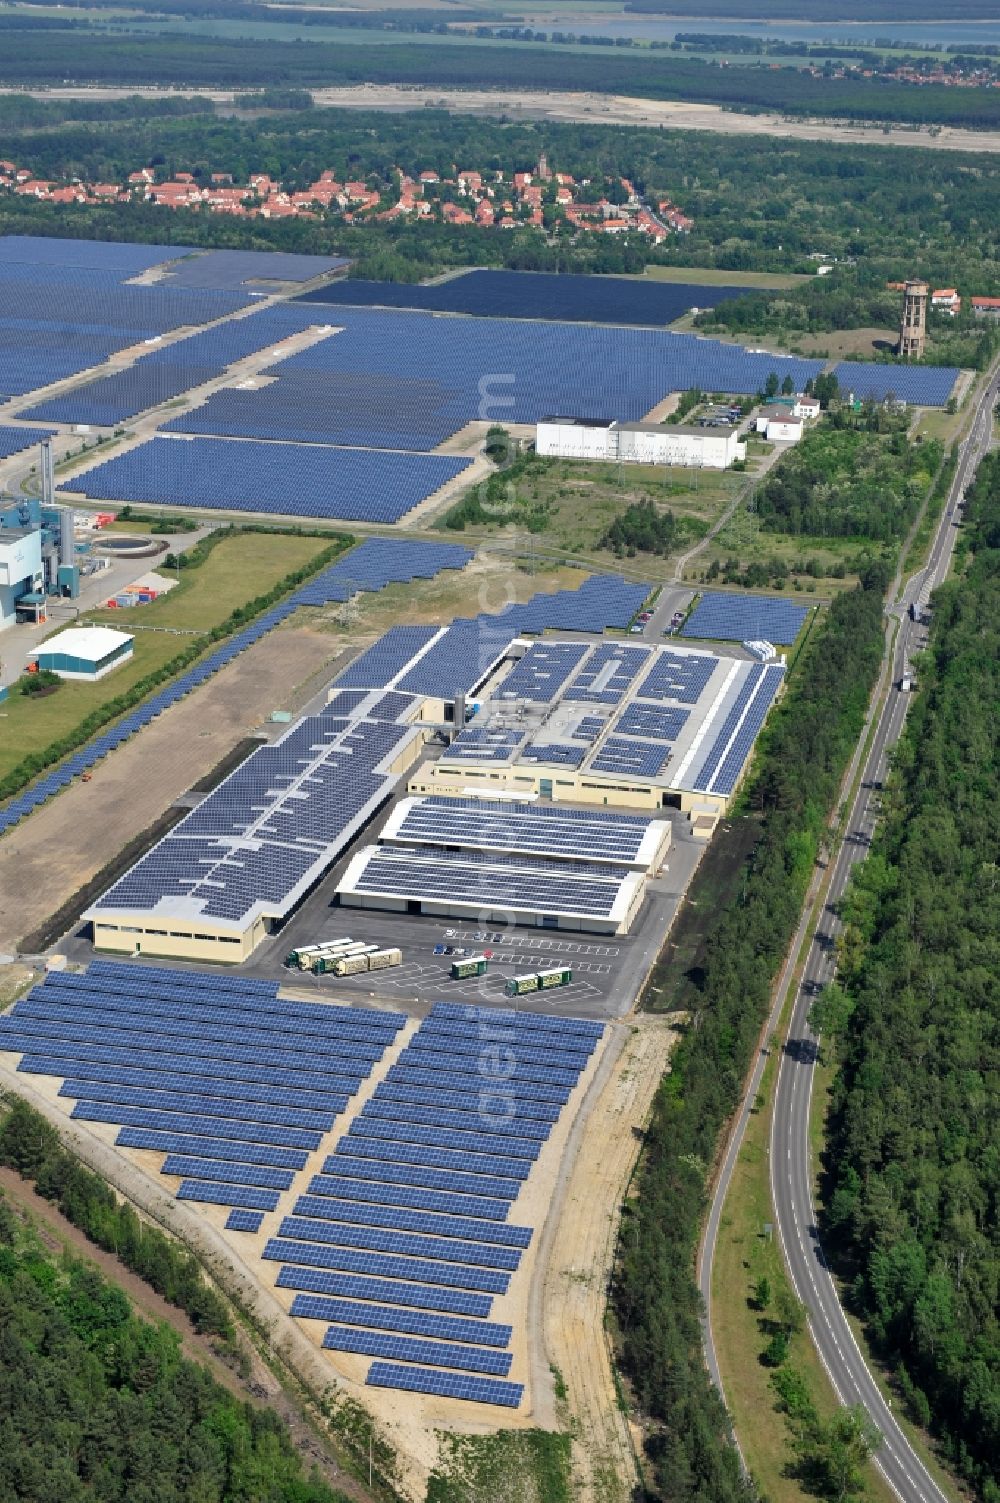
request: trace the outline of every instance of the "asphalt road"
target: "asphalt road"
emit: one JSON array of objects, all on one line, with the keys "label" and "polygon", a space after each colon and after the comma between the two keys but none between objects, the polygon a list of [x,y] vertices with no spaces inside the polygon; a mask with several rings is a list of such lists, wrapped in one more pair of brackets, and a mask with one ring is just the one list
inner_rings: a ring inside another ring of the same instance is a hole
[{"label": "asphalt road", "polygon": [[[909,698],[894,686],[925,639],[925,628],[908,618],[909,603],[926,600],[947,575],[957,534],[954,510],[992,440],[992,412],[999,390],[995,372],[978,403],[925,568],[912,577],[889,612],[900,620],[893,649],[892,684],[881,706],[831,877],[825,907],[812,934],[779,1065],[770,1146],[770,1173],[775,1222],[792,1282],[807,1311],[809,1330],[834,1388],[843,1404],[863,1404],[883,1436],[874,1461],[903,1503],[945,1503],[946,1498],[916,1454],[872,1376],[846,1318],[820,1244],[812,1194],[812,1166],[809,1141],[810,1101],[819,1040],[808,1027],[808,1014],[817,991],[833,978],[838,920],[834,911],[847,886],[854,864],[866,856],[879,812],[879,795],[891,750],[901,734]],[[706,1359],[714,1383],[723,1390],[711,1329],[711,1282],[715,1245],[728,1188],[766,1061],[766,1049],[757,1061],[722,1164],[700,1251],[699,1280],[706,1313],[704,1330]],[[808,936],[812,904],[824,874],[817,871],[777,992],[767,1032],[772,1032],[782,1012],[798,957]],[[846,782],[851,787],[862,754],[860,746]]]}]

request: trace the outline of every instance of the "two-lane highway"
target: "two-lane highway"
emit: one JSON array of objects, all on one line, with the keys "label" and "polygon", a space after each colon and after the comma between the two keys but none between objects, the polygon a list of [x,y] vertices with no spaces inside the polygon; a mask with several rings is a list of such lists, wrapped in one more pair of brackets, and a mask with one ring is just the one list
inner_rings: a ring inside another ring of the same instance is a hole
[{"label": "two-lane highway", "polygon": [[[927,565],[909,581],[890,613],[899,619],[892,660],[892,684],[879,710],[858,787],[846,822],[847,833],[837,854],[820,920],[809,937],[809,920],[822,877],[818,872],[775,997],[769,1030],[782,1014],[803,942],[810,942],[779,1065],[770,1142],[770,1171],[775,1220],[792,1282],[807,1312],[810,1332],[837,1394],[844,1404],[862,1404],[883,1436],[875,1460],[895,1494],[906,1503],[946,1503],[946,1499],[909,1442],[867,1366],[843,1310],[820,1244],[813,1200],[809,1126],[811,1094],[819,1042],[807,1023],[813,997],[835,974],[838,924],[835,908],[846,889],[854,864],[866,856],[879,813],[879,791],[887,772],[889,755],[901,733],[910,696],[895,687],[923,639],[923,625],[909,618],[910,603],[925,602],[949,572],[956,535],[956,509],[981,459],[991,446],[998,379],[993,372],[981,396],[960,453],[956,473],[934,537]],[[711,1280],[715,1246],[725,1198],[765,1063],[763,1056],[755,1066],[719,1175],[701,1249],[699,1281],[706,1307],[705,1346],[710,1374],[722,1390],[711,1330]],[[860,753],[846,780],[852,786]]]}]

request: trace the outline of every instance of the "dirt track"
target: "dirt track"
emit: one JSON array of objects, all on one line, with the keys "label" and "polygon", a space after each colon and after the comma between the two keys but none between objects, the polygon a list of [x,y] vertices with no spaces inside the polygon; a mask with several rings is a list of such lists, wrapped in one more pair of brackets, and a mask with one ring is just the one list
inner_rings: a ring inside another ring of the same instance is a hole
[{"label": "dirt track", "polygon": [[[746,114],[727,111],[719,106],[677,101],[659,101],[575,91],[508,92],[499,89],[467,90],[418,86],[368,84],[352,87],[313,90],[317,106],[402,112],[432,106],[456,113],[520,119],[640,126],[716,132],[731,135],[763,135],[793,140],[816,140],[847,144],[915,146],[927,149],[1000,153],[1000,131],[974,131],[942,126],[932,136],[927,129],[822,119],[787,118],[775,113]],[[170,94],[170,90],[69,87],[28,91],[33,97],[63,99],[105,99]],[[233,102],[233,91],[186,89],[185,94],[200,95],[225,104]],[[0,94],[26,91],[0,88]]]},{"label": "dirt track", "polygon": [[572,1423],[575,1497],[581,1503],[628,1503],[636,1487],[636,1464],[627,1421],[619,1406],[604,1328],[608,1286],[617,1242],[621,1206],[640,1147],[640,1137],[676,1035],[668,1020],[645,1016],[631,1032],[587,1120],[552,1247],[544,1288],[544,1341],[549,1358],[566,1385],[566,1403]]}]

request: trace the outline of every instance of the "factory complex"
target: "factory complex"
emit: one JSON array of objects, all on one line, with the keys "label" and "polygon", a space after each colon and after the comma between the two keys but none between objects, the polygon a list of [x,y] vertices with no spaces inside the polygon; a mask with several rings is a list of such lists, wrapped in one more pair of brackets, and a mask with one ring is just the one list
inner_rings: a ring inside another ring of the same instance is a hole
[{"label": "factory complex", "polygon": [[[331,686],[326,704],[253,753],[86,911],[96,948],[204,961],[243,962],[322,882],[330,880],[330,899],[341,906],[612,935],[628,934],[642,908],[648,880],[661,870],[670,850],[672,817],[700,842],[709,838],[739,785],[763,722],[785,679],[783,661],[763,663],[686,646],[637,644],[600,633],[529,636],[517,613],[434,627],[394,627],[352,662]],[[623,590],[641,604],[644,588],[594,577],[577,593],[578,606]]]}]

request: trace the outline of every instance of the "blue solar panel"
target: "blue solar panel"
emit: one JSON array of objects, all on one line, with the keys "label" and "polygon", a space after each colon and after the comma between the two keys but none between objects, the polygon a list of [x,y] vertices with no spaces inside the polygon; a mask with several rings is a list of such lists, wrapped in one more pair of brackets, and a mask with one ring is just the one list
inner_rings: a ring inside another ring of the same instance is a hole
[{"label": "blue solar panel", "polygon": [[[246,1142],[233,1142],[201,1135],[126,1126],[121,1129],[115,1140],[117,1146],[167,1153],[189,1154],[220,1160],[220,1166],[236,1162],[270,1165],[300,1170],[306,1165],[308,1155],[304,1152]],[[225,1173],[221,1167],[219,1178],[225,1178]]]},{"label": "blue solar panel", "polygon": [[343,1142],[324,1162],[323,1169],[325,1175],[346,1176],[364,1182],[445,1191],[472,1197],[482,1197],[511,1202],[520,1194],[521,1180],[499,1174],[493,1178],[485,1174],[453,1172],[448,1168],[441,1169],[427,1164],[391,1161],[381,1162],[365,1155],[351,1156]]},{"label": "blue solar panel", "polygon": [[[211,250],[193,253],[177,263],[167,274],[167,284],[195,288],[233,288],[268,282],[305,282],[340,269],[348,264],[347,258],[319,256],[269,251]],[[309,317],[319,319],[318,310]]]},{"label": "blue solar panel", "polygon": [[443,1341],[462,1341],[500,1348],[508,1346],[512,1333],[512,1326],[478,1320],[426,1313],[356,1300],[334,1298],[316,1295],[298,1294],[293,1300],[290,1312],[293,1316],[406,1334],[431,1337]]},{"label": "blue solar panel", "polygon": [[689,711],[671,706],[643,705],[633,701],[617,718],[613,729],[621,735],[640,737],[653,740],[671,742],[675,741],[683,729],[689,717]]},{"label": "blue solar panel", "polygon": [[456,1343],[444,1343],[418,1339],[404,1335],[361,1330],[333,1325],[325,1334],[322,1344],[325,1349],[351,1352],[403,1361],[424,1362],[452,1368],[504,1377],[508,1374],[512,1360],[511,1354],[470,1347]]},{"label": "blue solar panel", "polygon": [[421,1211],[398,1207],[327,1198],[335,1192],[330,1191],[327,1195],[305,1195],[298,1197],[293,1208],[295,1215],[350,1224],[371,1226],[445,1237],[470,1238],[487,1243],[522,1248],[529,1246],[532,1233],[531,1228],[474,1219],[470,1216]]},{"label": "blue solar panel", "polygon": [[234,511],[390,523],[398,520],[471,466],[468,459],[436,454],[408,454],[303,443],[258,442],[248,439],[155,437],[74,479],[74,486],[88,497],[101,500]]},{"label": "blue solar panel", "polygon": [[507,1199],[492,1199],[448,1190],[418,1188],[411,1186],[367,1180],[329,1173],[314,1175],[308,1187],[312,1196],[329,1196],[337,1199],[438,1212],[458,1217],[484,1218],[499,1221],[505,1220],[508,1213]]},{"label": "blue solar panel", "polygon": [[486,270],[475,270],[433,285],[418,285],[362,280],[341,280],[301,295],[301,303],[349,305],[460,313],[483,316],[663,327],[694,307],[708,308],[743,294],[744,289],[734,286],[658,282],[640,278]]},{"label": "blue solar panel", "polygon": [[460,1151],[450,1151],[425,1145],[375,1137],[368,1138],[353,1134],[340,1140],[335,1150],[335,1155],[344,1154],[350,1157],[380,1160],[398,1164],[414,1164],[436,1169],[451,1170],[472,1175],[481,1174],[488,1183],[504,1178],[527,1179],[532,1166],[531,1161],[496,1155],[490,1156]]},{"label": "blue solar panel", "polygon": [[169,1154],[161,1168],[161,1173],[189,1179],[204,1179],[231,1184],[240,1184],[267,1189],[286,1190],[290,1187],[294,1176],[291,1171],[244,1163],[226,1164],[218,1160],[175,1154]]},{"label": "blue solar panel", "polygon": [[670,759],[670,753],[662,742],[653,743],[629,739],[621,736],[609,735],[589,764],[592,771],[626,775],[635,777],[658,778],[663,772]]},{"label": "blue solar panel", "polygon": [[[438,1071],[441,1066],[428,1063],[426,1068],[422,1068],[415,1062],[415,1058],[404,1053],[397,1064],[392,1066],[385,1077],[386,1082],[407,1087],[427,1089],[436,1094],[445,1089],[479,1098],[482,1093],[482,1076],[471,1062],[452,1070],[452,1080],[443,1082]],[[554,1084],[542,1079],[529,1079],[522,1073],[516,1073],[504,1082],[504,1093],[519,1101],[561,1106],[569,1099],[572,1084]],[[543,1076],[549,1073],[543,1069]]]},{"label": "blue solar panel", "polygon": [[589,650],[588,644],[543,642],[532,645],[503,681],[498,692],[505,697],[510,695],[540,703],[550,703]]},{"label": "blue solar panel", "polygon": [[[499,1120],[495,1111],[490,1112],[490,1102],[485,1092],[477,1111],[471,1105],[465,1111],[449,1109],[442,1103],[431,1106],[393,1099],[392,1095],[378,1097],[366,1103],[362,1119],[368,1121],[375,1119],[394,1121],[400,1125],[438,1128],[458,1134],[484,1131],[500,1139],[515,1138],[542,1142],[550,1135],[550,1123],[522,1116],[514,1107]],[[459,1136],[455,1140],[460,1146],[464,1139]]]},{"label": "blue solar panel", "polygon": [[471,1317],[488,1318],[492,1305],[492,1298],[487,1295],[466,1292],[444,1287],[433,1287],[399,1277],[383,1278],[333,1272],[298,1266],[287,1266],[280,1270],[276,1283],[277,1287],[361,1300],[380,1301],[386,1304]]},{"label": "blue solar panel", "polygon": [[368,1116],[366,1107],[364,1114],[352,1122],[349,1131],[350,1138],[365,1139],[373,1138],[402,1141],[411,1144],[464,1152],[488,1154],[492,1152],[508,1155],[514,1160],[535,1160],[542,1146],[534,1138],[524,1139],[517,1135],[508,1136],[489,1131],[457,1131],[453,1129],[430,1127]]},{"label": "blue solar panel", "polygon": [[258,1232],[263,1221],[263,1213],[234,1209],[230,1213],[225,1224],[227,1229],[254,1233]]},{"label": "blue solar panel", "polygon": [[430,1258],[413,1256],[396,1256],[372,1250],[357,1250],[272,1237],[266,1245],[261,1257],[266,1260],[375,1276],[379,1278],[406,1280],[494,1294],[506,1294],[510,1279],[509,1273],[491,1268],[460,1263],[437,1261]]},{"label": "blue solar panel", "polygon": [[370,1385],[390,1388],[510,1408],[518,1408],[523,1394],[523,1385],[515,1383],[407,1366],[386,1361],[376,1361],[371,1364],[366,1381]]},{"label": "blue solar panel", "polygon": [[951,395],[960,372],[953,368],[857,362],[840,363],[834,370],[842,395],[859,399],[872,398],[879,402],[891,398],[916,406],[944,406]]},{"label": "blue solar panel", "polygon": [[272,1211],[277,1207],[279,1196],[275,1191],[256,1189],[224,1183],[199,1180],[183,1181],[177,1192],[177,1199],[236,1207],[253,1210]]},{"label": "blue solar panel", "polygon": [[[374,1093],[373,1102],[386,1102],[405,1103],[427,1108],[448,1109],[463,1113],[481,1115],[488,1110],[492,1093],[488,1089],[484,1091],[482,1082],[475,1086],[469,1085],[466,1089],[444,1088],[436,1092],[429,1087],[411,1086],[388,1080],[379,1085]],[[559,1104],[512,1097],[513,1113],[520,1120],[526,1118],[548,1123],[557,1122],[561,1108]]]},{"label": "blue solar panel", "polygon": [[[582,1035],[595,1041],[601,1039],[606,1027],[600,1022],[568,1017],[553,1017],[545,1014],[525,1012],[509,1006],[480,1007],[466,1003],[440,1002],[434,1004],[429,1020],[437,1024],[443,1020],[493,1028],[507,1028],[513,1026],[527,1031],[562,1037],[569,1042],[572,1035]],[[587,1046],[573,1042],[572,1047],[579,1049]],[[589,811],[580,811],[584,819],[588,817]]]},{"label": "blue solar panel", "polygon": [[323,1135],[282,1127],[174,1112],[158,1112],[153,1110],[93,1101],[78,1101],[70,1115],[75,1119],[213,1138],[217,1136],[237,1141],[303,1148],[314,1152],[320,1145]]},{"label": "blue solar panel", "polygon": [[438,1237],[430,1233],[414,1234],[358,1224],[337,1223],[293,1216],[284,1217],[279,1229],[279,1236],[310,1242],[395,1254],[407,1257],[439,1259],[486,1268],[516,1271],[520,1261],[520,1250],[448,1237]]},{"label": "blue solar panel", "polygon": [[785,600],[723,592],[705,592],[682,628],[682,636],[722,641],[764,640],[774,643],[789,644],[795,641],[809,614],[809,608]]},{"label": "blue solar panel", "polygon": [[56,430],[47,428],[7,425],[0,424],[0,459],[17,454],[28,448],[41,443],[44,439],[52,436]]}]

